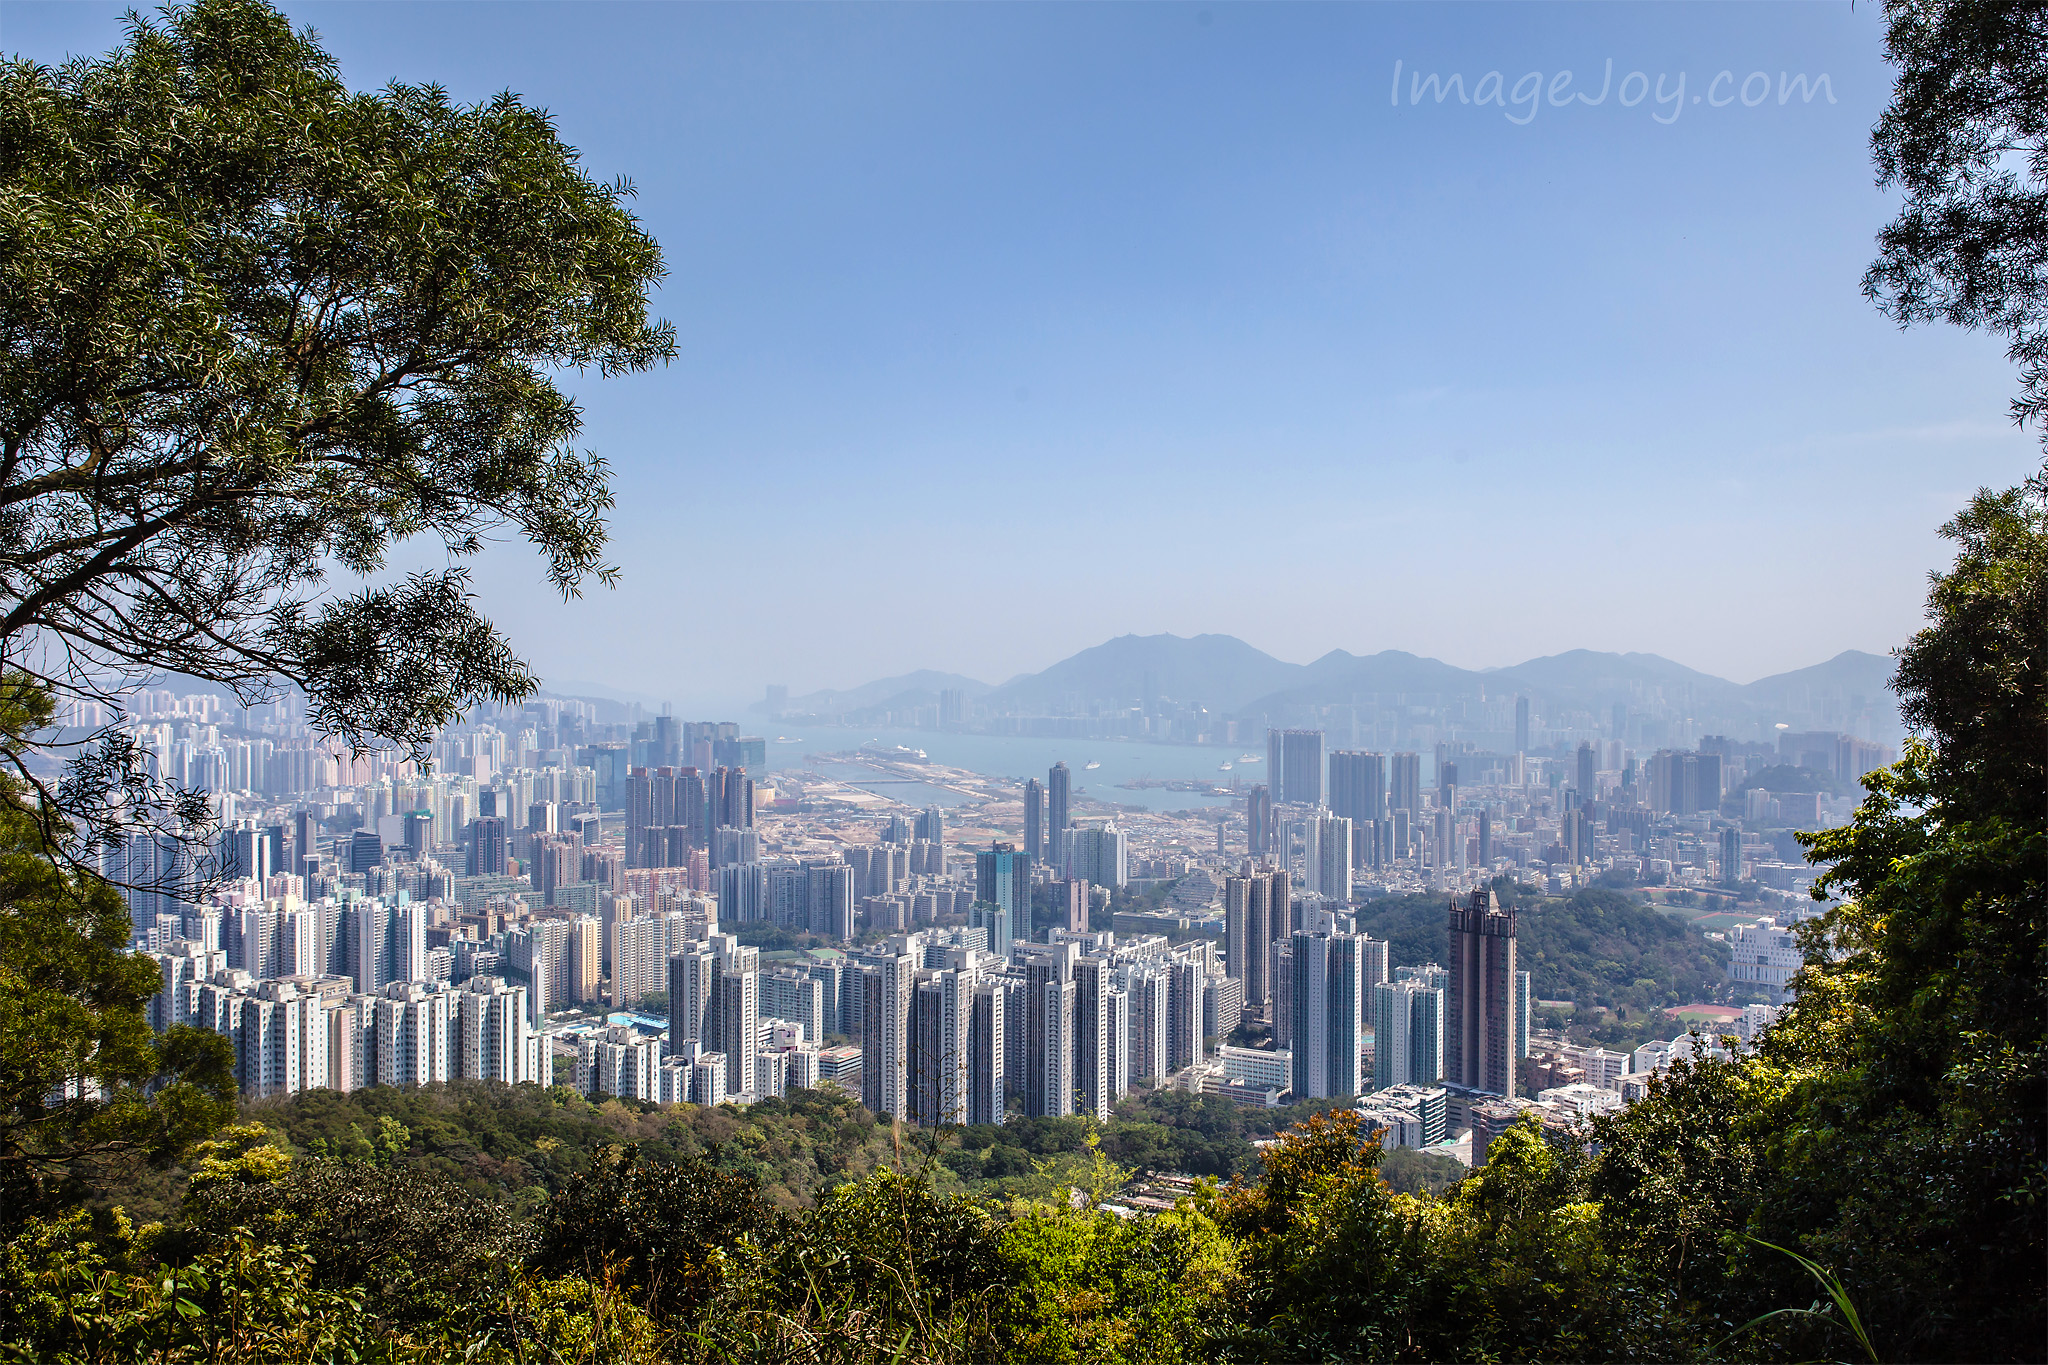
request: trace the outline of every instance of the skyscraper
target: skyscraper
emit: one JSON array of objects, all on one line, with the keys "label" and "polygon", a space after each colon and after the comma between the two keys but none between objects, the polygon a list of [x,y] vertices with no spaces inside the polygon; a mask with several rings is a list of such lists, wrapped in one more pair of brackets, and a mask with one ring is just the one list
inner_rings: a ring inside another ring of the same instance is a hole
[{"label": "skyscraper", "polygon": [[975,977],[971,970],[941,969],[917,972],[910,1025],[913,1042],[912,1079],[909,1118],[923,1126],[963,1125],[969,1122]]},{"label": "skyscraper", "polygon": [[1091,823],[1067,831],[1067,855],[1062,870],[1066,876],[1086,879],[1097,885],[1122,888],[1128,881],[1128,839],[1114,823],[1098,824]]},{"label": "skyscraper", "polygon": [[819,863],[805,869],[806,917],[809,931],[842,941],[854,938],[854,873],[852,867],[839,863]]},{"label": "skyscraper", "polygon": [[295,864],[288,870],[310,879],[317,871],[319,856],[319,818],[315,812],[304,808],[295,812],[293,818],[293,844]]},{"label": "skyscraper", "polygon": [[1074,963],[1074,1081],[1079,1094],[1079,1112],[1106,1124],[1115,1098],[1111,1075],[1110,998],[1112,986],[1111,965],[1107,959],[1083,956]]},{"label": "skyscraper", "polygon": [[910,1019],[918,960],[908,953],[885,953],[879,956],[860,959],[862,986],[862,1103],[873,1112],[909,1118],[911,1067]]},{"label": "skyscraper", "polygon": [[1010,940],[1017,935],[1029,936],[1031,922],[1031,864],[1028,855],[1020,853],[1010,843],[994,842],[990,849],[977,852],[976,907],[995,906],[1002,912],[1000,926],[984,910],[981,918],[971,922],[989,924],[991,928],[989,951],[1006,956]]},{"label": "skyscraper", "polygon": [[1268,778],[1275,800],[1283,803],[1319,805],[1324,801],[1323,736],[1322,730],[1268,730]]},{"label": "skyscraper", "polygon": [[1351,875],[1354,863],[1353,844],[1354,832],[1352,820],[1337,816],[1331,816],[1316,821],[1316,840],[1313,891],[1328,900],[1347,902],[1352,898]]},{"label": "skyscraper", "polygon": [[1386,766],[1384,757],[1375,751],[1337,750],[1329,756],[1329,806],[1334,814],[1351,820],[1358,826],[1384,820],[1386,811]]},{"label": "skyscraper", "polygon": [[1517,1094],[1516,1023],[1518,996],[1515,911],[1501,906],[1495,893],[1484,889],[1474,891],[1463,908],[1454,899],[1449,908],[1449,970],[1445,1025],[1445,1079],[1470,1089],[1506,1096]]},{"label": "skyscraper", "polygon": [[1742,847],[1742,832],[1739,825],[1733,825],[1719,832],[1720,883],[1725,886],[1735,886],[1741,881],[1743,868]]},{"label": "skyscraper", "polygon": [[1067,830],[1070,822],[1070,771],[1063,760],[1054,764],[1049,771],[1047,785],[1048,816],[1045,855],[1055,868],[1063,868],[1065,864]]},{"label": "skyscraper", "polygon": [[509,864],[509,836],[504,818],[493,816],[481,816],[472,823],[468,867],[471,876],[506,876]]},{"label": "skyscraper", "polygon": [[942,808],[934,806],[925,808],[918,813],[914,826],[914,837],[918,840],[940,845],[942,851],[947,841],[945,815]]},{"label": "skyscraper", "polygon": [[1443,1039],[1444,991],[1423,981],[1405,980],[1379,983],[1373,987],[1375,1038],[1374,1090],[1402,1084],[1435,1085],[1443,1076]]},{"label": "skyscraper", "polygon": [[1051,945],[1021,945],[1025,980],[1024,1112],[1031,1117],[1055,1117],[1073,1114],[1074,1092],[1076,970],[1080,961],[1079,946],[1070,942]]},{"label": "skyscraper", "polygon": [[985,979],[977,982],[974,990],[970,1031],[971,1050],[969,1080],[968,1123],[973,1124],[1001,1124],[1006,1118],[1006,1065],[1007,1041],[1005,1036],[1007,986],[998,981]]},{"label": "skyscraper", "polygon": [[1392,755],[1390,778],[1389,804],[1392,809],[1409,811],[1412,820],[1421,810],[1420,754],[1413,752],[1400,752]]},{"label": "skyscraper", "polygon": [[1044,863],[1046,854],[1045,825],[1045,788],[1037,779],[1028,779],[1024,791],[1024,839],[1026,855],[1035,863]]},{"label": "skyscraper", "polygon": [[1516,700],[1515,713],[1515,752],[1519,754],[1526,753],[1530,746],[1530,710],[1529,699],[1525,696],[1518,696]]},{"label": "skyscraper", "polygon": [[1064,928],[1071,932],[1089,933],[1091,885],[1086,878],[1073,877],[1056,883],[1055,903],[1064,909]]},{"label": "skyscraper", "polygon": [[1273,996],[1270,978],[1271,944],[1287,932],[1289,886],[1286,872],[1256,872],[1224,880],[1226,974],[1244,982],[1246,1007],[1262,1012]]},{"label": "skyscraper", "polygon": [[1268,857],[1273,849],[1275,833],[1271,791],[1267,785],[1258,784],[1251,787],[1246,799],[1247,841],[1247,854],[1254,859]]},{"label": "skyscraper", "polygon": [[1597,757],[1594,745],[1589,741],[1581,741],[1576,752],[1576,784],[1584,800],[1594,799],[1597,794],[1596,777]]},{"label": "skyscraper", "polygon": [[1340,1099],[1360,1094],[1364,1087],[1361,1061],[1364,976],[1359,937],[1350,933],[1296,932],[1292,938],[1290,982],[1292,1082],[1295,1103],[1328,1098]]}]

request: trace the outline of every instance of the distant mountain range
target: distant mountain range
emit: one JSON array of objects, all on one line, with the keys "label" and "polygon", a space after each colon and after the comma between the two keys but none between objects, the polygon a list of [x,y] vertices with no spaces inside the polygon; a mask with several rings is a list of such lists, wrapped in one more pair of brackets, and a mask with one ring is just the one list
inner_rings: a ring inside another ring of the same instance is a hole
[{"label": "distant mountain range", "polygon": [[[960,690],[969,698],[982,698],[993,690],[989,684],[960,675],[931,670],[919,670],[911,673],[878,680],[847,690],[828,689],[790,698],[787,705],[792,712],[826,715],[873,709],[899,709],[935,703],[944,690]],[[753,703],[751,711],[766,711],[764,701]]]},{"label": "distant mountain range", "polygon": [[1028,715],[1094,701],[1136,702],[1152,697],[1228,714],[1279,719],[1296,710],[1348,704],[1371,694],[1458,697],[1525,693],[1547,708],[1597,709],[1657,687],[1674,704],[1682,702],[1702,715],[1782,712],[1791,717],[1872,709],[1896,717],[1888,682],[1895,664],[1887,657],[1851,650],[1816,665],[1741,685],[1651,654],[1574,650],[1496,669],[1470,670],[1394,649],[1360,657],[1338,649],[1307,664],[1287,664],[1232,636],[1208,634],[1192,637],[1124,635],[1078,653],[1040,672],[1017,676],[995,687],[960,675],[924,671],[876,681],[862,687],[790,698],[791,712],[829,716],[873,709],[896,710],[934,703],[942,690],[955,689],[998,710]]}]

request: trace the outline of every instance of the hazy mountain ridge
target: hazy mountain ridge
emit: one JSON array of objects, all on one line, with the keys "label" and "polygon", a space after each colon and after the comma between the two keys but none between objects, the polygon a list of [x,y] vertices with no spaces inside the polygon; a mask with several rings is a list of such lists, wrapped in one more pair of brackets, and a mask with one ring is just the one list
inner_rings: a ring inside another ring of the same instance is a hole
[{"label": "hazy mountain ridge", "polygon": [[[849,689],[823,689],[801,696],[792,696],[787,703],[789,710],[796,713],[831,714],[880,706],[908,706],[936,703],[942,690],[959,690],[971,698],[979,698],[991,692],[991,685],[962,675],[935,670],[925,669],[874,681]],[[751,704],[750,711],[766,711],[764,701]]]},{"label": "hazy mountain ridge", "polygon": [[1231,711],[1256,696],[1285,685],[1306,666],[1285,663],[1232,636],[1209,634],[1194,637],[1125,635],[1084,650],[1036,674],[1013,680],[990,693],[990,702],[1014,705],[1043,705],[1071,695],[1087,699],[1117,697],[1142,698],[1149,677],[1159,696],[1183,703]]},{"label": "hazy mountain ridge", "polygon": [[995,687],[956,675],[926,670],[843,690],[826,690],[790,700],[791,711],[828,715],[887,705],[891,709],[935,702],[941,688],[957,688],[996,707],[1027,714],[1071,701],[1141,701],[1149,688],[1162,700],[1228,714],[1279,717],[1294,710],[1350,703],[1361,696],[1397,694],[1498,697],[1505,692],[1529,695],[1542,707],[1596,708],[1624,700],[1646,688],[1660,688],[1668,701],[1687,700],[1705,712],[1803,709],[1813,696],[1837,696],[1870,704],[1888,692],[1892,659],[1852,649],[1820,663],[1741,685],[1651,653],[1574,649],[1497,668],[1472,670],[1393,648],[1362,656],[1337,648],[1307,664],[1286,663],[1230,635],[1123,635]]}]

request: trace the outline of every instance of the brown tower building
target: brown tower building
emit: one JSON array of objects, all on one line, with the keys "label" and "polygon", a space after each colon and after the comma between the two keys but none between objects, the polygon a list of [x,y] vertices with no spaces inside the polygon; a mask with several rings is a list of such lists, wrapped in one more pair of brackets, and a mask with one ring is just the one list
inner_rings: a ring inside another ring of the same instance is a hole
[{"label": "brown tower building", "polygon": [[1476,890],[1462,909],[1454,899],[1449,908],[1449,969],[1445,1027],[1445,1079],[1452,1084],[1504,1096],[1516,1094],[1518,985],[1515,911],[1502,908],[1491,890]]}]

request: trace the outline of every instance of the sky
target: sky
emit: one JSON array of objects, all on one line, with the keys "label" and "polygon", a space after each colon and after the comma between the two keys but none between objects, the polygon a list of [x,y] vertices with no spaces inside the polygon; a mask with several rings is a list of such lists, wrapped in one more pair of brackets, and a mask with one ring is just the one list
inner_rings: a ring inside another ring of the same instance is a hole
[{"label": "sky", "polygon": [[[1947,562],[1937,529],[1978,486],[2017,483],[2039,458],[2004,415],[2015,382],[1997,339],[1929,326],[1902,332],[1862,298],[1859,281],[1897,198],[1875,188],[1867,137],[1890,88],[1877,5],[1807,5],[672,4],[285,4],[318,32],[352,86],[437,82],[468,102],[508,89],[549,110],[594,177],[629,176],[671,271],[653,305],[679,332],[675,364],[631,378],[567,377],[587,416],[583,444],[613,463],[615,588],[561,603],[524,546],[494,546],[475,565],[484,606],[553,687],[731,708],[782,682],[797,694],[927,667],[1000,682],[1122,633],[1231,633],[1285,660],[1398,648],[1476,669],[1576,648],[1651,652],[1738,681],[1901,642],[1921,621],[1927,573]],[[0,50],[52,62],[119,41],[121,4],[2,2]]]}]

